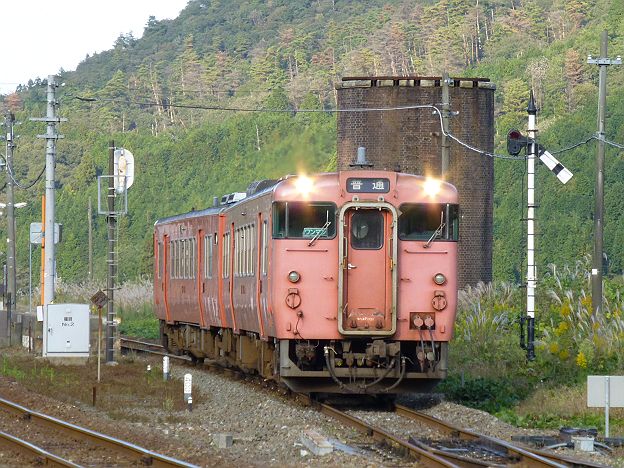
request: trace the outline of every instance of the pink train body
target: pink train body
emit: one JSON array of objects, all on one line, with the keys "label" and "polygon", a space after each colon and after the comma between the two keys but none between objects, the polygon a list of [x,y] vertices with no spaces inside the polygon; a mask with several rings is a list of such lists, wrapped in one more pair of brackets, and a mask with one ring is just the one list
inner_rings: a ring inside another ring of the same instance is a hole
[{"label": "pink train body", "polygon": [[256,192],[230,204],[225,196],[221,205],[156,221],[154,234],[155,268],[154,300],[164,346],[175,352],[185,353],[199,360],[208,358],[280,381],[297,391],[316,393],[353,393],[390,394],[407,391],[427,391],[446,376],[448,343],[453,333],[457,299],[458,194],[453,185],[413,175],[381,171],[351,171],[294,177],[258,184]]}]

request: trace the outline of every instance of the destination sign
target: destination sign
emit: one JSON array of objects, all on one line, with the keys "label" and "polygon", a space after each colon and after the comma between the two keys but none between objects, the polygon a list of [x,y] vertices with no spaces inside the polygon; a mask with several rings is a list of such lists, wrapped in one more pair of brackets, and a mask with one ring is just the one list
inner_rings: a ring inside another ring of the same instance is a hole
[{"label": "destination sign", "polygon": [[352,193],[388,193],[390,189],[390,181],[386,178],[347,178],[347,192]]}]

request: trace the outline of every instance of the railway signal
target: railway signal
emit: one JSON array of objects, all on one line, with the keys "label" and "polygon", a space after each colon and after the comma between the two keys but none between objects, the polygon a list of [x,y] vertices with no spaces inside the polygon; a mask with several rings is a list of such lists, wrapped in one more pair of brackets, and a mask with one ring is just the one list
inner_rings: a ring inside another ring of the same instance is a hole
[{"label": "railway signal", "polygon": [[[507,136],[507,149],[510,154],[516,156],[524,149],[527,153],[527,269],[526,286],[527,290],[526,309],[526,316],[521,319],[521,346],[527,350],[527,358],[530,362],[535,359],[534,336],[535,301],[537,284],[537,271],[535,249],[535,162],[536,156],[552,171],[564,185],[572,178],[573,174],[566,168],[550,153],[536,143],[536,136],[537,132],[536,121],[537,108],[535,104],[533,92],[531,92],[527,110],[528,116],[528,135],[524,136],[520,131],[515,129],[510,131]],[[525,344],[524,325],[526,321],[527,333]]]},{"label": "railway signal", "polygon": [[[557,177],[565,185],[573,176],[572,172],[569,170],[541,145],[537,144],[537,149],[539,158]],[[515,156],[519,155],[522,150],[535,143],[533,139],[523,135],[520,131],[514,129],[514,130],[509,131],[507,138],[507,147],[508,153]]]}]

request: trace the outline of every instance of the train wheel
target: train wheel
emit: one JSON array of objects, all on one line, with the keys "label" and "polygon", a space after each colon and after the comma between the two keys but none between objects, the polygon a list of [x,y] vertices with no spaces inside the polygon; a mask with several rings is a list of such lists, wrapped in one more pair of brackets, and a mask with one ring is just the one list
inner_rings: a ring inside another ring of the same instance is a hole
[{"label": "train wheel", "polygon": [[166,352],[168,353],[170,352],[169,345],[169,339],[167,334],[161,334],[161,344]]},{"label": "train wheel", "polygon": [[374,397],[376,405],[389,411],[393,410],[397,396],[396,394],[382,395],[379,394]]},{"label": "train wheel", "polygon": [[204,358],[202,357],[198,357],[192,354],[188,355],[190,356],[192,364],[196,366],[201,365],[204,363]]}]

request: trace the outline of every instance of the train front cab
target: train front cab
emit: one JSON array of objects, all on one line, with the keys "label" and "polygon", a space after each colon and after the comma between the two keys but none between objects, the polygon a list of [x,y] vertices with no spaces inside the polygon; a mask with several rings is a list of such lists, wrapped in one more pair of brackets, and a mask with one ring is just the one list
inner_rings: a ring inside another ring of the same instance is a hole
[{"label": "train front cab", "polygon": [[[424,193],[425,178],[414,176],[372,172],[361,178],[362,173],[341,173],[334,188],[327,180],[317,180],[318,186],[311,204],[328,206],[335,202],[334,222],[304,226],[300,234],[303,238],[275,242],[275,278],[284,277],[286,265],[307,281],[289,286],[285,302],[298,318],[291,335],[281,337],[279,354],[280,378],[291,388],[298,391],[326,393],[397,393],[409,391],[429,391],[447,374],[447,348],[455,317],[456,287],[457,193],[450,184],[440,184],[441,193],[434,198]],[[385,187],[383,192],[351,192],[347,184],[360,181],[364,187]],[[311,247],[326,253],[309,262]],[[276,299],[281,295],[279,278],[275,283]],[[435,275],[443,275],[443,284],[436,284]],[[313,296],[306,298],[309,290],[314,291]],[[314,228],[323,225],[324,232]]]}]

